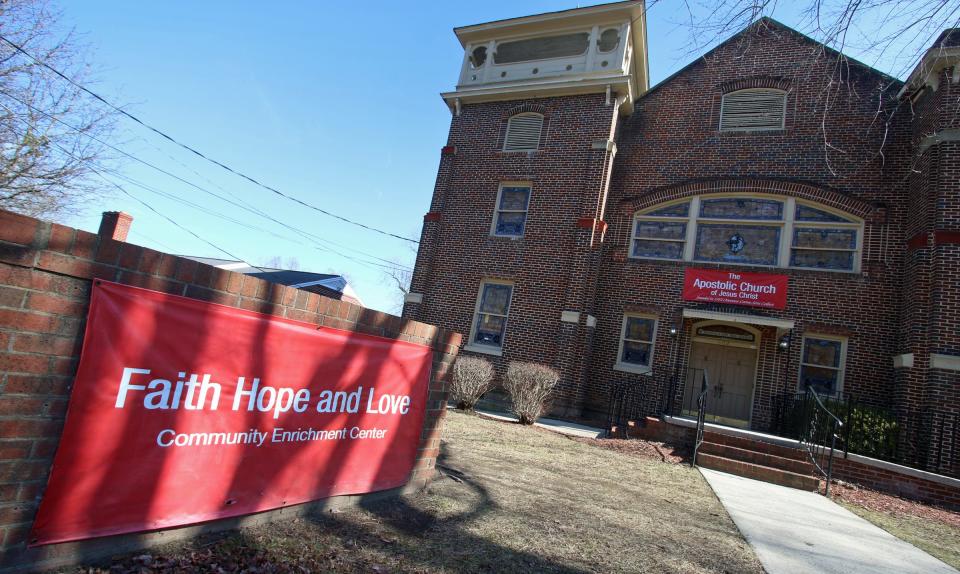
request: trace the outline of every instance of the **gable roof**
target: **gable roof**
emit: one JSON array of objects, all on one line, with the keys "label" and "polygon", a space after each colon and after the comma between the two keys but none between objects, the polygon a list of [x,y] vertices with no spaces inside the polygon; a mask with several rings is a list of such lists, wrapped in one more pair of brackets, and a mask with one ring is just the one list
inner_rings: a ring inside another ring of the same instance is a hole
[{"label": "gable roof", "polygon": [[761,26],[789,33],[805,42],[819,47],[829,54],[845,58],[849,63],[870,73],[877,75],[890,82],[892,86],[898,87],[905,82],[844,54],[818,41],[803,33],[768,16],[763,16],[694,60],[650,88],[646,93],[642,94],[638,100],[647,96],[704,61],[722,48],[749,33],[754,31]]}]

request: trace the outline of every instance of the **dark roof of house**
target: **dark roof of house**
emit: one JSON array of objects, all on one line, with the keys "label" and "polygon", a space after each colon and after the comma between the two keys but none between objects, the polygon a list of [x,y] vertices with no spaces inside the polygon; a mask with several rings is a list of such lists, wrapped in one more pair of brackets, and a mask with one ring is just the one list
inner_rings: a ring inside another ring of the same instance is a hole
[{"label": "dark roof of house", "polygon": [[352,290],[345,291],[348,287],[348,282],[344,277],[334,274],[317,273],[305,271],[252,266],[241,261],[206,257],[184,256],[185,258],[222,269],[241,273],[262,279],[274,283],[292,287],[328,296],[339,298],[343,295],[360,302]]}]

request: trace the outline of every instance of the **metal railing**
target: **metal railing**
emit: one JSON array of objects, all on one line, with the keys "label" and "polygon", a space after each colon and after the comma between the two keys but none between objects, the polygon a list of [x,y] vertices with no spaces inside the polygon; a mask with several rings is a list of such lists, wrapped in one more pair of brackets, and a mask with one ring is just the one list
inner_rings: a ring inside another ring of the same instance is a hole
[{"label": "metal railing", "polygon": [[703,440],[707,404],[709,396],[708,392],[709,388],[707,370],[704,368],[702,378],[701,389],[696,401],[697,407],[697,413],[695,437],[692,451],[691,466],[695,468],[697,464],[697,454]]},{"label": "metal railing", "polygon": [[825,496],[829,497],[832,478],[833,460],[836,448],[836,441],[844,423],[827,408],[823,401],[814,389],[808,387],[806,395],[803,432],[800,441],[805,447],[813,463],[817,469],[826,479]]},{"label": "metal railing", "polygon": [[[845,458],[851,453],[904,465],[949,476],[960,477],[960,412],[934,409],[912,410],[896,410],[862,401],[851,395],[820,395],[822,401],[843,423],[837,450]],[[775,400],[772,433],[799,440],[804,432],[807,397],[805,393],[787,393]]]},{"label": "metal railing", "polygon": [[607,418],[607,430],[610,436],[615,436],[627,438],[629,422],[639,420],[642,412],[642,398],[641,387],[636,382],[630,381],[626,382],[620,381],[613,384],[610,389]]}]

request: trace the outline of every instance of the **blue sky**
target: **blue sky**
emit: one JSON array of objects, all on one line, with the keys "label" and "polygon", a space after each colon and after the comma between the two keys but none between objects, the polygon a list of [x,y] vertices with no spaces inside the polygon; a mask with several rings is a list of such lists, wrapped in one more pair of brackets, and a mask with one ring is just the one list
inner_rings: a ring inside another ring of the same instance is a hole
[{"label": "blue sky", "polygon": [[[257,2],[130,2],[89,0],[63,4],[63,24],[74,27],[94,49],[92,59],[99,71],[94,90],[123,103],[137,116],[207,154],[289,194],[342,215],[405,236],[418,238],[422,217],[429,207],[441,149],[446,139],[451,116],[437,93],[454,87],[463,53],[451,29],[455,26],[576,7],[576,1],[401,2]],[[407,243],[352,227],[284,200],[198,159],[127,121],[115,141],[125,150],[223,196],[225,192],[283,222],[338,244],[316,243],[130,160],[116,163],[128,177],[208,208],[206,213],[118,180],[125,188],[203,238],[255,265],[273,256],[296,257],[304,270],[346,274],[368,307],[394,311],[395,289],[366,253],[412,266],[415,254]],[[130,241],[169,253],[227,257],[120,193],[93,201],[85,213],[66,223],[95,232],[101,210],[123,210],[135,215]],[[651,80],[657,83],[690,61],[687,30],[678,27],[680,2],[666,2],[652,7],[648,21]],[[251,229],[211,216],[211,212],[263,229]],[[788,8],[776,17],[795,25]]]}]

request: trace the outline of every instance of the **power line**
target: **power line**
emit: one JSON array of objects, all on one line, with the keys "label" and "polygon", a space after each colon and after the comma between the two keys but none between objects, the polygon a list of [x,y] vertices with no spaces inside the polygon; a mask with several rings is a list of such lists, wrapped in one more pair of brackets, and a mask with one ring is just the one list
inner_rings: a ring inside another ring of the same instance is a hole
[{"label": "power line", "polygon": [[55,68],[32,55],[19,45],[0,34],[0,39],[28,58],[117,112],[176,145],[213,164],[257,186],[303,206],[338,220],[390,237],[417,244],[419,241],[361,223],[357,221],[341,216],[282,192],[275,188],[265,184],[248,175],[204,154],[192,147],[179,141],[166,133],[148,124],[132,114],[113,104],[93,91],[78,83]]},{"label": "power line", "polygon": [[[411,271],[410,268],[351,247],[345,246],[292,226],[241,200],[234,201],[226,198],[199,185],[113,145],[62,120],[1,89],[0,94],[6,96],[60,124],[120,154],[189,186],[238,208],[264,218],[306,238],[315,242],[332,244],[384,262],[388,265],[371,262],[365,262],[339,252],[331,248],[322,246],[322,250],[330,252],[355,262],[384,268]],[[109,172],[116,176],[142,188],[188,205],[209,214],[247,228],[262,231],[280,238],[284,237],[211,211],[199,205],[180,198],[172,194],[160,191],[100,166],[100,170]],[[2,107],[23,123],[27,121],[18,117],[14,111],[0,103]],[[86,160],[65,152],[75,159],[82,162]]]}]

